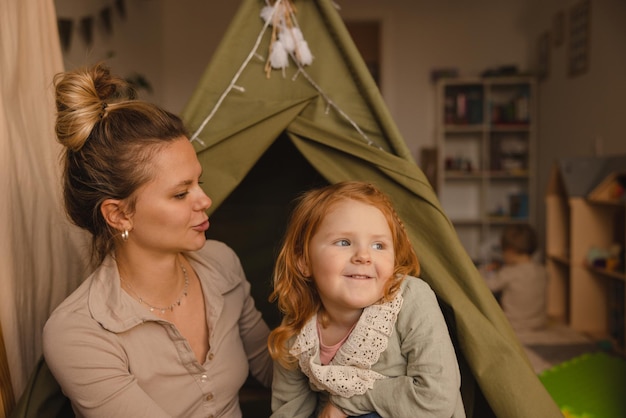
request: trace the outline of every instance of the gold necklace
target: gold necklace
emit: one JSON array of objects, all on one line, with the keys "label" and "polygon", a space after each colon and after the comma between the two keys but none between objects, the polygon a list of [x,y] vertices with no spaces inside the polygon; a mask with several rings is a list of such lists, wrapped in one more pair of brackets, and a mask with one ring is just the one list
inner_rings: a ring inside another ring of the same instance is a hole
[{"label": "gold necklace", "polygon": [[159,311],[162,316],[167,311],[173,311],[175,306],[180,306],[182,299],[188,295],[189,280],[187,272],[185,267],[181,264],[179,264],[182,270],[185,279],[184,284],[183,290],[181,294],[177,300],[173,303],[166,307],[158,307],[151,304],[138,294],[130,283],[125,280],[120,276],[120,280],[127,285],[128,288],[139,302],[145,305],[149,308],[150,312]]}]

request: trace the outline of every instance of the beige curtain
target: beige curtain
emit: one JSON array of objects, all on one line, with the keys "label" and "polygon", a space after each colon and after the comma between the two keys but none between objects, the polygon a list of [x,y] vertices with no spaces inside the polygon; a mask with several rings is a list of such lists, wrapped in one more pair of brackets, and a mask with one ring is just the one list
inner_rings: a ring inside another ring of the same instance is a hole
[{"label": "beige curtain", "polygon": [[86,270],[85,258],[86,240],[84,234],[69,224],[61,205],[59,174],[60,146],[56,143],[54,133],[54,102],[52,84],[53,75],[63,69],[53,0],[0,0],[0,317],[14,392],[17,398],[21,394],[27,378],[41,354],[41,330],[50,312],[84,278]]}]

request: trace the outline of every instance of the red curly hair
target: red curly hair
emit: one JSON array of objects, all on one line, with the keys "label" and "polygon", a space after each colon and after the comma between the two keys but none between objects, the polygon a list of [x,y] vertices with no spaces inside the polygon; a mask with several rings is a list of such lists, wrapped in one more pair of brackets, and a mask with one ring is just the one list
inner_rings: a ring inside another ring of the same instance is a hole
[{"label": "red curly hair", "polygon": [[305,192],[297,200],[288,225],[275,265],[273,279],[274,288],[269,301],[276,301],[283,316],[281,324],[269,334],[268,345],[270,355],[284,366],[293,367],[296,360],[288,352],[287,342],[302,329],[308,320],[323,307],[312,277],[305,277],[298,265],[310,266],[309,251],[309,244],[330,208],[338,202],[350,199],[376,207],[382,212],[388,223],[392,234],[395,255],[394,260],[394,271],[385,286],[383,300],[388,301],[395,295],[406,275],[418,275],[420,266],[403,224],[388,197],[373,184],[357,181],[346,181]]}]

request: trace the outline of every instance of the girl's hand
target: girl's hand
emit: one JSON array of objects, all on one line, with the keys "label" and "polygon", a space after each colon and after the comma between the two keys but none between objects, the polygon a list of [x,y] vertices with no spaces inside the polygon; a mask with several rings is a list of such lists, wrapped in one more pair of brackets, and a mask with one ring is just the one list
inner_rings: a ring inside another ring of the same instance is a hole
[{"label": "girl's hand", "polygon": [[320,413],[318,417],[319,418],[347,418],[347,415],[344,413],[338,408],[331,403],[329,401],[324,408]]}]

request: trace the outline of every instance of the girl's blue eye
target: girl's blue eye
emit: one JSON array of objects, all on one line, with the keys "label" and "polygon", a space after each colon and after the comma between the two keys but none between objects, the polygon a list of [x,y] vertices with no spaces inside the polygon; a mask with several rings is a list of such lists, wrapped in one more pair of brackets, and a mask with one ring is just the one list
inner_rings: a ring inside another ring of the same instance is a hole
[{"label": "girl's blue eye", "polygon": [[337,240],[336,245],[341,246],[349,246],[350,244],[349,240],[345,239],[342,239],[338,241]]},{"label": "girl's blue eye", "polygon": [[175,195],[174,197],[177,199],[181,200],[185,198],[185,197],[188,193],[187,191],[185,192],[183,192]]},{"label": "girl's blue eye", "polygon": [[376,243],[372,244],[372,247],[377,250],[385,250],[383,249],[387,248],[384,243],[380,242],[374,242]]}]

